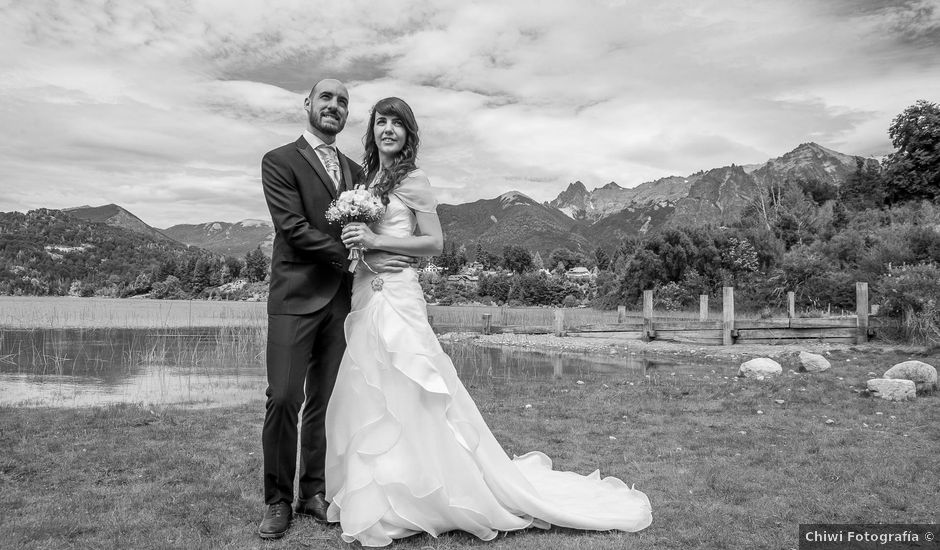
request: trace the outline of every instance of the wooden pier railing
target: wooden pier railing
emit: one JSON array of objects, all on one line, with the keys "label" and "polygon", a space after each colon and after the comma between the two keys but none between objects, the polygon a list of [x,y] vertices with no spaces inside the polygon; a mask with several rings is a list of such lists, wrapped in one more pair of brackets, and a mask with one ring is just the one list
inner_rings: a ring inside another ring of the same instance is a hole
[{"label": "wooden pier railing", "polygon": [[[542,326],[494,324],[491,313],[483,314],[478,330],[484,334],[501,333],[550,334],[568,336],[671,341],[704,345],[765,344],[781,344],[805,341],[836,343],[864,343],[874,335],[869,316],[868,283],[860,282],[856,284],[857,309],[854,316],[800,318],[795,316],[795,301],[793,292],[788,293],[788,316],[784,318],[758,319],[738,319],[734,316],[734,287],[724,287],[722,294],[722,316],[720,320],[709,320],[708,295],[700,296],[699,320],[655,320],[653,306],[653,290],[644,291],[642,318],[629,319],[624,306],[618,307],[617,323],[572,325],[566,322],[564,309],[555,309],[553,325]],[[436,332],[472,330],[466,326],[435,324],[434,318],[428,317]]]}]

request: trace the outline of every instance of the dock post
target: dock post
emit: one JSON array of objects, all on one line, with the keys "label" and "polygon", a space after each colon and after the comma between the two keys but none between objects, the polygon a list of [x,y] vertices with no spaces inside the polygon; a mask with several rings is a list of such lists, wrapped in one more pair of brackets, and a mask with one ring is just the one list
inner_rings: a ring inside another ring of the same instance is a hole
[{"label": "dock post", "polygon": [[734,294],[733,287],[727,286],[723,288],[723,298],[722,337],[722,341],[723,345],[731,345],[734,343],[732,333],[734,326]]},{"label": "dock post", "polygon": [[869,314],[869,307],[868,282],[856,282],[857,314],[857,332],[856,343],[868,343]]},{"label": "dock post", "polygon": [[643,317],[644,331],[643,340],[647,342],[654,338],[653,321],[653,290],[643,290]]}]

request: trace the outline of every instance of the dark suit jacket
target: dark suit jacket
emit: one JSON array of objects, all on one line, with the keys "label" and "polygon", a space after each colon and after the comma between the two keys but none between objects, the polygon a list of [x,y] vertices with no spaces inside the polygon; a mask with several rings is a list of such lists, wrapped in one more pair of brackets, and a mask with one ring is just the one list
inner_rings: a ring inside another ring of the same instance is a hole
[{"label": "dark suit jacket", "polygon": [[[333,183],[312,147],[301,137],[294,143],[285,145],[268,152],[262,159],[262,182],[265,196],[276,231],[273,248],[270,287],[267,310],[269,314],[283,314],[300,315],[312,313],[324,307],[342,286],[348,290],[351,276],[345,270],[348,252],[340,241],[341,226],[326,221],[325,211],[337,195]],[[343,174],[343,186],[340,191],[351,187],[360,175],[361,167],[341,153],[339,159]]]}]

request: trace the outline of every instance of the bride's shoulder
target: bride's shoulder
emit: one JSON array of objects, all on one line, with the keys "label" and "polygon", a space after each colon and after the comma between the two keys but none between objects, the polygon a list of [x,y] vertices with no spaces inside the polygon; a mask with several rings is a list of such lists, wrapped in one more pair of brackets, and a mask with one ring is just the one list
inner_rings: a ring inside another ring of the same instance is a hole
[{"label": "bride's shoulder", "polygon": [[415,210],[426,212],[432,212],[436,211],[437,202],[432,190],[429,179],[424,171],[420,169],[415,169],[407,174],[400,184],[395,188],[394,192],[406,205]]},{"label": "bride's shoulder", "polygon": [[429,179],[427,175],[424,170],[420,168],[416,168],[405,175],[405,177],[402,181],[403,184],[412,181],[419,183],[425,183],[429,185],[430,183]]}]

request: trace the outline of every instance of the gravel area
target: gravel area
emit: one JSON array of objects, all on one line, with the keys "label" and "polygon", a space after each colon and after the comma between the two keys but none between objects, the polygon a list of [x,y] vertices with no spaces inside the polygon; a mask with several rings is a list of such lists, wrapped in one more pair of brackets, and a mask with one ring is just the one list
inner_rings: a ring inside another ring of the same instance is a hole
[{"label": "gravel area", "polygon": [[676,357],[709,359],[746,360],[757,357],[767,357],[780,360],[790,358],[802,351],[806,351],[826,355],[845,353],[862,353],[883,354],[887,353],[916,354],[926,353],[923,348],[875,341],[865,344],[832,344],[812,342],[773,345],[759,344],[738,344],[731,346],[710,346],[660,341],[645,342],[635,339],[568,336],[560,337],[552,335],[502,334],[482,335],[478,333],[448,333],[440,336],[441,341],[461,341],[483,346],[509,346],[535,350],[611,355],[641,355],[649,357]]}]

